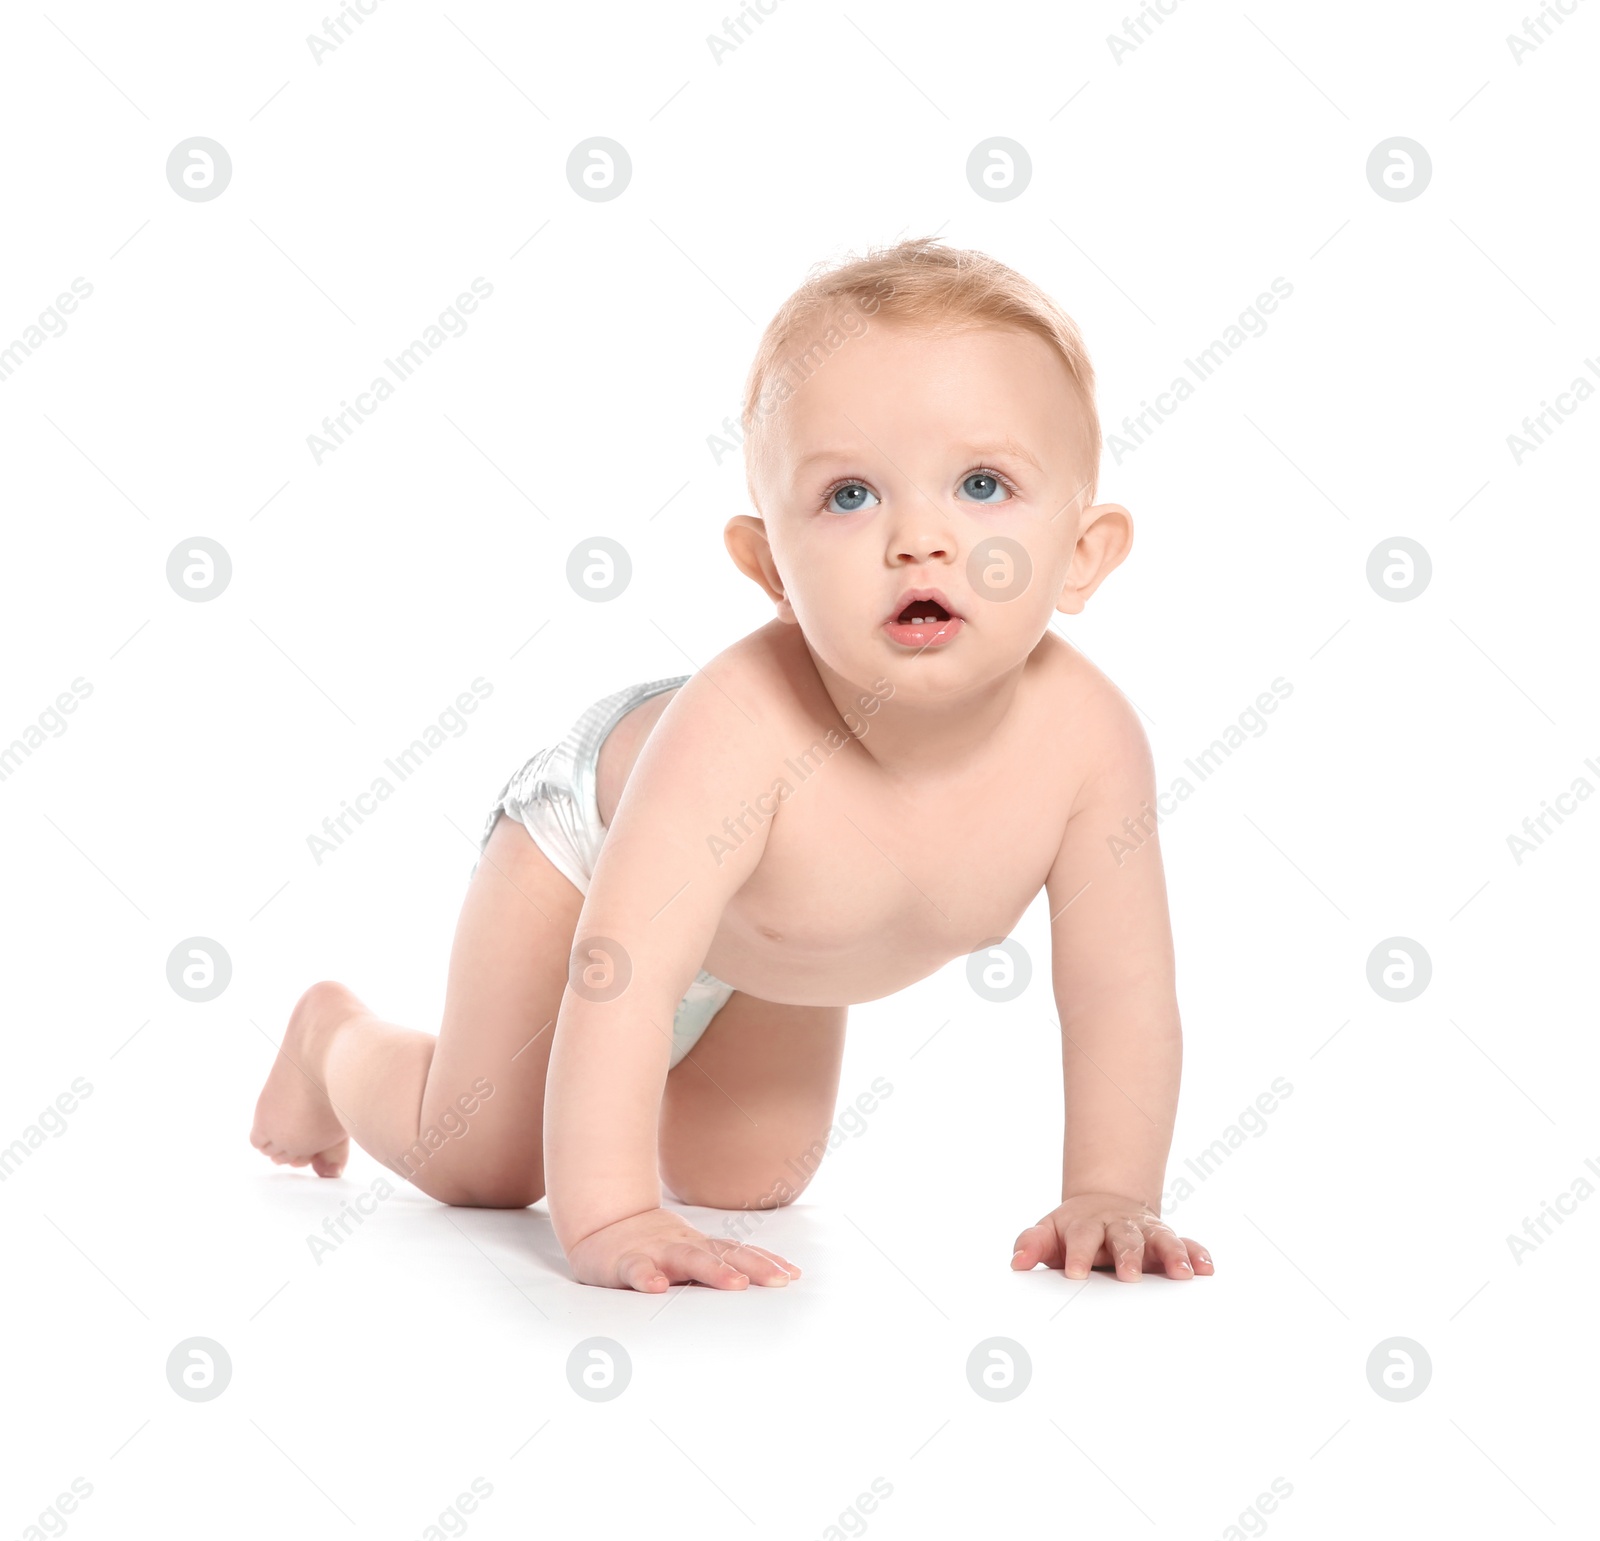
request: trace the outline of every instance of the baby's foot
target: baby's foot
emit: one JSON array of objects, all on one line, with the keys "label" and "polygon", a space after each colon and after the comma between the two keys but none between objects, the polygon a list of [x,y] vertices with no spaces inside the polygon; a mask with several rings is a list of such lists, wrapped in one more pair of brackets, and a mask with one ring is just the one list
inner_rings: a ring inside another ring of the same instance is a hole
[{"label": "baby's foot", "polygon": [[316,1074],[320,1073],[320,1051],[331,1028],[363,1009],[358,999],[341,985],[326,981],[310,987],[295,1006],[276,1059],[258,1100],[250,1141],[276,1164],[303,1167],[309,1164],[319,1177],[339,1177],[348,1159],[349,1140]]}]

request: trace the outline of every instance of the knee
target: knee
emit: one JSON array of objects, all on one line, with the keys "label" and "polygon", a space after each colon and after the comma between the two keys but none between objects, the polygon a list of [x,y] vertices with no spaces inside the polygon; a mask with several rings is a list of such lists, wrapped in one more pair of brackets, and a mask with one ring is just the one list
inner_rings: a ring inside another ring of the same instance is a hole
[{"label": "knee", "polygon": [[395,1166],[413,1185],[439,1202],[455,1207],[514,1209],[527,1207],[539,1201],[545,1193],[542,1170],[537,1164],[530,1168],[511,1163],[502,1168],[483,1168],[461,1163],[430,1161],[426,1154],[418,1161],[413,1152],[406,1152]]},{"label": "knee", "polygon": [[702,1128],[689,1129],[682,1117],[666,1122],[659,1154],[660,1171],[672,1193],[683,1203],[728,1210],[760,1210],[782,1207],[795,1201],[813,1178],[828,1150],[826,1135],[801,1145],[810,1128],[765,1128],[761,1139],[748,1138],[744,1131],[725,1125],[719,1135],[710,1135]]},{"label": "knee", "polygon": [[506,1209],[525,1208],[539,1201],[544,1195],[544,1185],[537,1177],[485,1177],[451,1184],[443,1191],[432,1195],[452,1207],[476,1207]]},{"label": "knee", "polygon": [[779,1174],[702,1171],[674,1179],[668,1175],[668,1185],[681,1203],[690,1205],[728,1210],[757,1211],[774,1209],[792,1204],[809,1183],[810,1173]]}]

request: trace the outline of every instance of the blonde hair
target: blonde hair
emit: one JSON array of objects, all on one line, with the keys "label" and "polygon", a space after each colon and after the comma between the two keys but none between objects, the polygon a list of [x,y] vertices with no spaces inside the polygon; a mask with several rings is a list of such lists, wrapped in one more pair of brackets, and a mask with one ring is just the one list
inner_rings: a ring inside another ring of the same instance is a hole
[{"label": "blonde hair", "polygon": [[[1077,325],[1063,309],[1032,281],[983,252],[944,246],[937,236],[909,239],[830,266],[819,262],[773,316],[760,341],[746,381],[743,408],[747,485],[755,503],[755,469],[764,441],[763,424],[844,342],[868,329],[862,315],[939,329],[986,325],[1018,329],[1036,334],[1056,351],[1068,370],[1084,413],[1083,441],[1088,502],[1094,502],[1103,437],[1096,405],[1094,371]],[[824,319],[833,323],[796,351],[795,339]],[[767,388],[777,376],[778,390]]]}]

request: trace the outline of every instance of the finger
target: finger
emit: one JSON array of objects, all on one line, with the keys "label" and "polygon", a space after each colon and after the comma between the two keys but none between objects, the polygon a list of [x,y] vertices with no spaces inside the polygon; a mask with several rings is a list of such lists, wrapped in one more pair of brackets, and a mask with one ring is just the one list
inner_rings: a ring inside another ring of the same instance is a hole
[{"label": "finger", "polygon": [[753,1246],[750,1250],[770,1259],[781,1267],[793,1278],[801,1278],[803,1270],[796,1264],[772,1250]]},{"label": "finger", "polygon": [[681,1242],[668,1247],[663,1254],[663,1263],[672,1270],[673,1275],[683,1281],[701,1282],[714,1287],[729,1289],[743,1289],[748,1287],[749,1277],[740,1269],[718,1257],[716,1253],[703,1243]]},{"label": "finger", "polygon": [[1065,1238],[1065,1272],[1068,1278],[1086,1279],[1096,1260],[1106,1229],[1101,1221],[1081,1219],[1069,1223]]},{"label": "finger", "polygon": [[1214,1273],[1214,1264],[1209,1252],[1198,1243],[1188,1238],[1180,1238],[1187,1251],[1192,1266],[1196,1274],[1207,1275]]},{"label": "finger", "polygon": [[1152,1225],[1147,1232],[1148,1243],[1146,1254],[1147,1267],[1151,1262],[1159,1260],[1163,1270],[1169,1278],[1188,1280],[1194,1276],[1187,1249],[1182,1241],[1166,1225]]},{"label": "finger", "polygon": [[670,1282],[666,1275],[649,1255],[641,1251],[634,1251],[626,1254],[618,1260],[617,1272],[620,1285],[643,1292],[658,1293],[668,1289]]},{"label": "finger", "polygon": [[1020,1232],[1015,1243],[1015,1250],[1011,1259],[1011,1268],[1020,1271],[1030,1270],[1042,1262],[1051,1267],[1059,1265],[1060,1240],[1053,1224],[1042,1221]]},{"label": "finger", "polygon": [[1142,1276],[1142,1264],[1144,1248],[1144,1235],[1135,1223],[1126,1219],[1114,1219],[1106,1226],[1106,1240],[1114,1262],[1118,1279],[1124,1282],[1137,1282]]},{"label": "finger", "polygon": [[721,1252],[723,1260],[744,1271],[751,1282],[765,1286],[784,1286],[795,1277],[781,1259],[763,1249],[746,1244],[738,1244]]}]

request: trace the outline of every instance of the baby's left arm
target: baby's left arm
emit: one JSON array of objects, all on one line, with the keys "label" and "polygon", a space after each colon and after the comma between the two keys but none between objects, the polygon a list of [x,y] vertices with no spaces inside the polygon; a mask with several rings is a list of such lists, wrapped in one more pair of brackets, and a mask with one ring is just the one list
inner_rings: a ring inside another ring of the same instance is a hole
[{"label": "baby's left arm", "polygon": [[1065,1128],[1060,1206],[1018,1236],[1012,1268],[1063,1267],[1068,1277],[1086,1278],[1091,1267],[1114,1265],[1118,1279],[1133,1281],[1148,1269],[1183,1279],[1213,1271],[1206,1248],[1178,1236],[1160,1218],[1161,1196],[1176,1110],[1182,1050],[1166,889],[1154,822],[1156,796],[1151,752],[1134,710],[1120,695],[1097,705],[1095,758],[1074,806],[1046,883],[1052,922],[1052,982],[1062,1033]]}]

